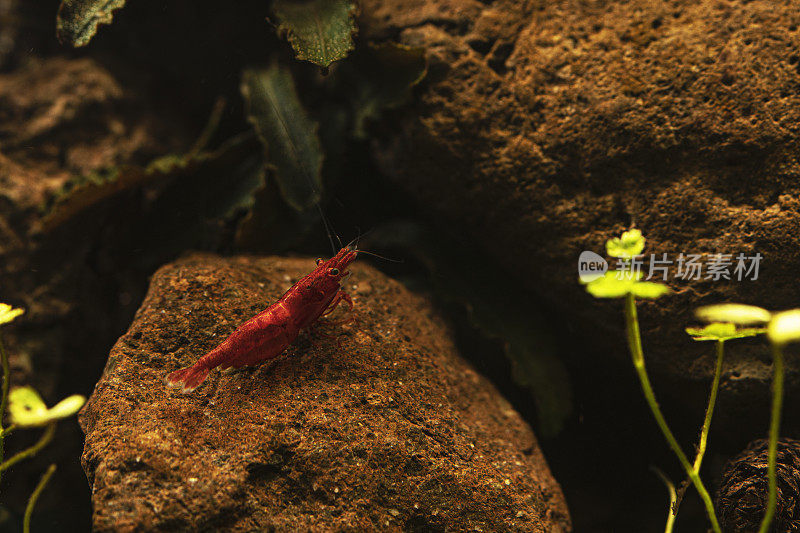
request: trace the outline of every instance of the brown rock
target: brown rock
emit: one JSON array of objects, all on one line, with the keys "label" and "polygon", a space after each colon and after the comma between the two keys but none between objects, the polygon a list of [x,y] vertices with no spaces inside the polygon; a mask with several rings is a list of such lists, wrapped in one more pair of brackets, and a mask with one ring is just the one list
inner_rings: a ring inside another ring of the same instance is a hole
[{"label": "brown rock", "polygon": [[[644,306],[645,342],[651,366],[680,384],[708,380],[713,370],[710,351],[691,343],[681,329],[692,322],[691,310],[701,304],[735,300],[780,309],[800,305],[796,268],[800,259],[800,168],[795,151],[800,138],[800,74],[798,54],[800,14],[794,4],[765,1],[589,2],[554,1],[539,2],[456,0],[365,0],[361,27],[366,36],[426,47],[431,68],[415,111],[406,113],[400,133],[378,144],[380,165],[427,207],[487,250],[528,288],[540,292],[569,312],[605,329],[616,325],[617,336],[595,336],[624,350],[620,320],[607,320],[609,310],[620,306],[592,301],[576,281],[576,260],[582,249],[602,252],[604,241],[635,223],[649,239],[647,253],[728,253],[763,254],[758,281],[697,281],[672,283],[678,294]],[[768,405],[769,357],[763,347],[731,345],[730,369],[723,381],[722,402],[736,401],[738,421]]]},{"label": "brown rock", "polygon": [[[768,442],[765,438],[752,442],[745,450],[726,465],[716,497],[715,506],[720,518],[720,523],[725,533],[757,531],[764,516],[768,494]],[[800,440],[784,438],[778,441],[776,465],[777,493],[776,513],[771,530],[782,532],[800,532]]]},{"label": "brown rock", "polygon": [[224,529],[228,531],[279,530],[404,530],[569,531],[566,504],[529,428],[489,383],[458,357],[446,327],[425,300],[365,265],[355,265],[347,288],[356,299],[358,325],[330,326],[329,333],[345,332],[342,343],[314,334],[303,336],[272,364],[225,373],[214,371],[200,389],[186,396],[165,388],[165,374],[198,358],[236,328],[237,324],[266,307],[314,264],[308,259],[193,256],[163,267],[153,277],[150,290],[130,329],[113,347],[105,372],[80,419],[87,438],[82,462],[93,488],[94,528],[99,531]]}]

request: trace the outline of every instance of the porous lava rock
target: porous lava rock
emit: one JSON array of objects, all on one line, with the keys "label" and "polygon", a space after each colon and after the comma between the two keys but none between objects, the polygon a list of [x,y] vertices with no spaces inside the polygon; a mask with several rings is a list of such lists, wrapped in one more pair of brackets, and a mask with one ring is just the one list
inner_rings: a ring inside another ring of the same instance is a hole
[{"label": "porous lava rock", "polygon": [[194,362],[244,321],[274,301],[313,265],[311,258],[227,258],[196,254],[163,267],[152,278],[149,292],[128,332],[114,345],[103,375],[79,419],[87,437],[82,461],[92,487],[95,531],[183,530],[374,531],[568,531],[570,524],[561,490],[551,475],[530,428],[490,384],[457,355],[449,331],[426,300],[363,264],[354,264],[346,289],[355,297],[357,324],[329,325],[300,338],[274,363],[222,373],[214,370],[202,386],[187,396],[166,387],[163,379],[171,371]]},{"label": "porous lava rock", "polygon": [[[361,34],[376,40],[394,40],[426,49],[430,66],[427,81],[420,87],[415,110],[403,114],[401,125],[374,144],[379,164],[429,211],[490,253],[519,283],[558,304],[585,333],[625,354],[620,319],[608,319],[615,302],[593,302],[577,281],[577,259],[583,249],[603,253],[604,241],[634,224],[649,238],[646,253],[693,254],[762,254],[758,281],[712,280],[675,280],[675,264],[669,279],[677,294],[643,306],[645,343],[650,367],[679,386],[680,396],[702,409],[705,386],[714,370],[709,349],[691,343],[681,329],[692,322],[691,311],[700,304],[737,301],[781,309],[800,305],[797,265],[800,261],[800,164],[796,155],[800,134],[800,13],[794,3],[765,0],[633,2],[426,0],[365,0],[362,7]],[[732,345],[722,385],[720,416],[737,411],[729,426],[738,431],[767,410],[770,357],[762,345]],[[797,373],[790,373],[791,390],[797,390]]]}]

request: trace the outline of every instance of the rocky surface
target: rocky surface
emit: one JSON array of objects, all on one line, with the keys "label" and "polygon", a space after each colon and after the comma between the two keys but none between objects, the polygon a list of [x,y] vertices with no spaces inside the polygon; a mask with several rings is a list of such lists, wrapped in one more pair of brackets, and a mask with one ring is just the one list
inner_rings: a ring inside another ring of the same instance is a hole
[{"label": "rocky surface", "polygon": [[[717,491],[715,505],[723,531],[731,533],[757,531],[763,518],[768,498],[768,442],[765,438],[751,442],[744,451],[727,463],[722,473],[720,485]],[[780,439],[778,442],[776,460],[776,473],[778,492],[775,517],[772,530],[783,532],[791,532],[800,531],[800,441],[792,439]]]},{"label": "rocky surface", "polygon": [[[800,14],[792,2],[752,1],[593,2],[493,0],[364,0],[361,33],[375,39],[391,39],[426,48],[431,70],[415,111],[407,113],[401,131],[376,144],[381,165],[423,205],[479,244],[529,289],[538,290],[573,316],[607,330],[623,321],[606,319],[614,305],[591,301],[576,281],[576,261],[581,250],[603,251],[603,242],[635,223],[649,239],[648,253],[761,253],[763,257],[758,281],[673,281],[677,294],[644,307],[645,341],[651,366],[685,390],[688,382],[707,382],[713,370],[709,351],[692,344],[682,331],[697,304],[737,300],[778,309],[800,305],[796,266],[800,260],[800,169],[795,150],[800,138],[800,60],[798,56]],[[763,346],[735,347],[723,383],[721,416],[736,410],[732,425],[756,419],[768,397],[769,358]],[[597,339],[610,341],[624,355],[624,344],[619,328],[615,337],[594,333]],[[693,389],[704,394],[705,385]]]},{"label": "rocky surface", "polygon": [[[82,462],[92,486],[95,531],[224,529],[228,531],[278,530],[531,531],[567,531],[570,527],[562,492],[550,473],[531,430],[495,389],[458,357],[445,325],[425,300],[368,267],[355,263],[348,287],[356,302],[358,325],[324,326],[320,332],[302,336],[273,364],[224,373],[215,370],[198,390],[186,396],[165,387],[166,373],[195,361],[245,320],[267,306],[313,265],[311,259],[259,258],[194,255],[161,268],[152,279],[150,290],[130,329],[113,347],[104,373],[80,418],[87,438]],[[342,332],[340,344],[329,335]]]}]

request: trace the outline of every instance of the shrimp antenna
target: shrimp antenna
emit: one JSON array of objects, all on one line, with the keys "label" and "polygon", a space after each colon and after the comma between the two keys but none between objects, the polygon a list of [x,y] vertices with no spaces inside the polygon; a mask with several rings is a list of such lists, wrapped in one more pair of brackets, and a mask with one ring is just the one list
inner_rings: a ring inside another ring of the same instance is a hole
[{"label": "shrimp antenna", "polygon": [[371,252],[363,250],[357,250],[355,251],[359,254],[365,254],[373,256],[380,259],[395,263],[404,263],[404,261],[402,260],[394,259],[390,258]]},{"label": "shrimp antenna", "polygon": [[[347,247],[353,249],[358,250],[358,245],[362,237],[366,237],[377,228],[373,228],[365,233],[361,233],[360,227],[356,226],[357,231],[358,233],[357,237],[348,243]],[[354,244],[355,244],[355,248],[352,248]]]},{"label": "shrimp antenna", "polygon": [[339,245],[339,249],[343,248],[341,240],[338,234],[334,231],[332,232],[332,225],[325,215],[319,203],[316,203],[316,206],[320,214],[330,242],[332,249],[332,253],[335,257],[337,251],[336,247],[334,243],[332,234],[336,236],[336,240],[338,241]]}]

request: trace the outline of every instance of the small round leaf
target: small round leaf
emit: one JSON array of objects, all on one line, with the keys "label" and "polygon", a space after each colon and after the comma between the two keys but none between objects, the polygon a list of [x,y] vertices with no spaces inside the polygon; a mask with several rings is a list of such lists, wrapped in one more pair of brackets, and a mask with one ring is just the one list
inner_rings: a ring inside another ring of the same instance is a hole
[{"label": "small round leaf", "polygon": [[46,424],[47,420],[47,407],[37,392],[32,387],[26,386],[13,389],[9,394],[8,405],[8,409],[11,421],[14,424],[23,427],[37,426]]},{"label": "small round leaf", "polygon": [[707,322],[721,322],[732,323],[738,325],[746,325],[763,324],[769,322],[772,316],[770,312],[760,307],[741,304],[727,303],[701,307],[696,310],[695,315],[698,319]]},{"label": "small round leaf", "polygon": [[791,342],[800,341],[800,309],[794,309],[775,314],[767,327],[767,335],[770,341],[775,344],[782,345]]},{"label": "small round leaf", "polygon": [[641,254],[645,245],[645,239],[639,229],[633,229],[623,233],[621,237],[608,240],[606,244],[606,248],[608,255],[619,258],[628,259],[635,257]]},{"label": "small round leaf", "polygon": [[9,305],[4,303],[0,303],[0,325],[6,324],[11,322],[24,313],[24,310],[19,308],[13,308]]},{"label": "small round leaf", "polygon": [[661,283],[654,282],[640,281],[632,284],[631,289],[633,295],[638,298],[643,298],[654,299],[669,293],[671,288]]},{"label": "small round leaf", "polygon": [[632,277],[629,272],[610,271],[605,273],[602,277],[589,282],[586,286],[587,291],[593,296],[599,298],[620,298],[625,296],[629,293],[634,282]]},{"label": "small round leaf", "polygon": [[669,287],[663,284],[652,282],[640,281],[642,274],[640,271],[634,272],[624,270],[622,271],[610,271],[605,273],[602,277],[589,282],[586,285],[587,292],[598,298],[620,298],[632,293],[635,297],[642,298],[657,298],[670,292]]},{"label": "small round leaf", "polygon": [[75,414],[85,404],[85,397],[78,395],[73,395],[63,400],[49,410],[38,393],[30,386],[16,388],[10,392],[8,408],[11,423],[21,427],[34,427],[43,426],[55,420],[66,418]]},{"label": "small round leaf", "polygon": [[686,332],[693,337],[693,340],[700,341],[725,341],[740,338],[756,336],[765,332],[765,328],[751,328],[737,329],[735,325],[731,323],[724,323],[716,322],[701,328],[686,328]]}]

